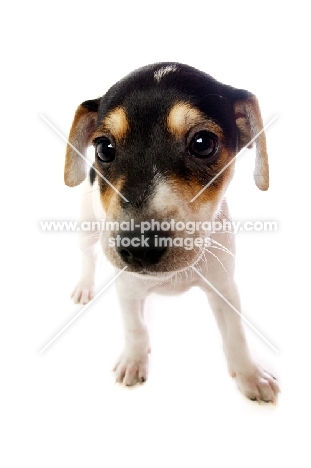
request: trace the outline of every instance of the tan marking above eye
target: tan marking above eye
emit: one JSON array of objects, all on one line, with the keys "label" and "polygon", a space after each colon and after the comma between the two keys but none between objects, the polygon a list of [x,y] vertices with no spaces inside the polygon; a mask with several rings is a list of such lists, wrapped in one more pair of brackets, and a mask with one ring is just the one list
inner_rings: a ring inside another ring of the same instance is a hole
[{"label": "tan marking above eye", "polygon": [[167,126],[169,131],[173,136],[178,137],[182,137],[193,127],[201,125],[208,130],[217,134],[222,134],[221,128],[217,124],[210,120],[198,109],[194,107],[190,104],[186,102],[176,102],[170,110],[167,119]]},{"label": "tan marking above eye", "polygon": [[109,113],[103,120],[100,126],[97,130],[95,134],[93,135],[93,139],[100,137],[104,133],[110,133],[114,137],[116,141],[120,141],[124,140],[129,130],[129,125],[127,117],[125,110],[121,107],[118,107],[109,112]]}]

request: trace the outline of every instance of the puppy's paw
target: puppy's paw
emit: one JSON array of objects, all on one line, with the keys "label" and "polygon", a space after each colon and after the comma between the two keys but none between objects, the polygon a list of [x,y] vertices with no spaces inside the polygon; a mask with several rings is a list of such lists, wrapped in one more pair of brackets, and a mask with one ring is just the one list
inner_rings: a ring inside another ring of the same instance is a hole
[{"label": "puppy's paw", "polygon": [[71,295],[71,297],[73,300],[75,304],[86,304],[94,298],[95,291],[94,284],[95,283],[91,282],[80,280],[73,291]]},{"label": "puppy's paw", "polygon": [[269,402],[276,404],[278,394],[280,391],[277,379],[268,372],[261,368],[260,366],[254,365],[250,370],[243,372],[232,372],[232,376],[236,378],[237,385],[242,393],[248,398],[252,400]]},{"label": "puppy's paw", "polygon": [[142,383],[146,381],[148,376],[148,352],[124,352],[119,359],[113,369],[116,374],[116,382],[121,383],[127,386],[131,386],[138,383]]}]

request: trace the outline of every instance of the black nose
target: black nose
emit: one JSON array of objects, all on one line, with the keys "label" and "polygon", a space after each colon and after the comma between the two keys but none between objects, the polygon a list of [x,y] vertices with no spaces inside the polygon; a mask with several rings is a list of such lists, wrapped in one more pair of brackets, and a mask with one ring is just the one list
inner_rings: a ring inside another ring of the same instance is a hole
[{"label": "black nose", "polygon": [[130,231],[128,232],[120,232],[116,237],[116,249],[123,261],[127,264],[134,267],[149,267],[158,263],[166,250],[167,250],[167,239],[169,236],[157,231],[150,231],[143,234],[139,231]]}]

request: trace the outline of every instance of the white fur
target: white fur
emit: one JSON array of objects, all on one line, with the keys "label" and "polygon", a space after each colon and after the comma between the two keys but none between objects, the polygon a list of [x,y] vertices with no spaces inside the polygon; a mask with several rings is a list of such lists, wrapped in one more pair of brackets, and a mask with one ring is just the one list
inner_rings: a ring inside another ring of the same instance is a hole
[{"label": "white fur", "polygon": [[[214,233],[211,238],[223,247],[217,250],[217,258],[212,250],[203,252],[189,268],[177,273],[161,274],[150,276],[124,272],[116,279],[116,286],[120,302],[125,331],[125,349],[114,367],[117,382],[127,385],[133,385],[147,379],[148,371],[148,354],[150,350],[149,336],[144,320],[144,302],[147,296],[153,292],[164,294],[177,294],[185,291],[191,287],[198,286],[205,292],[220,330],[230,375],[235,378],[240,389],[246,396],[252,399],[275,402],[279,389],[275,379],[266,371],[261,368],[252,358],[249,352],[240,316],[190,267],[194,266],[236,309],[240,310],[240,298],[234,279],[234,257],[227,252],[234,254],[234,233]],[[81,236],[81,248],[83,253],[81,278],[73,294],[74,302],[85,303],[91,299],[94,293],[94,283],[97,247],[99,239],[99,232],[89,238],[89,232]],[[92,186],[86,180],[81,213],[82,220],[102,220],[103,214],[99,201],[99,194],[96,183]],[[168,209],[165,198],[168,187],[161,183],[152,204],[159,210]],[[181,217],[190,215],[184,211],[187,204],[181,205],[182,196],[170,193],[171,200],[170,207],[174,206],[178,202],[178,213]],[[222,216],[230,217],[225,199],[221,207]],[[210,208],[206,208],[206,216]],[[131,287],[127,287],[130,281]]]},{"label": "white fur", "polygon": [[177,69],[176,65],[169,65],[165,67],[162,67],[154,72],[154,77],[157,82],[159,82],[163,76],[167,75],[168,73],[175,72]]},{"label": "white fur", "polygon": [[[75,303],[86,304],[94,297],[96,262],[99,247],[100,231],[92,231],[92,232],[80,230],[79,233],[79,245],[82,255],[82,269],[80,279],[77,284],[71,295]],[[104,213],[99,198],[99,191],[97,179],[95,181],[93,185],[90,184],[88,176],[86,180],[82,185],[82,192],[80,214],[80,219],[81,223],[85,221],[90,222],[104,219]]]}]

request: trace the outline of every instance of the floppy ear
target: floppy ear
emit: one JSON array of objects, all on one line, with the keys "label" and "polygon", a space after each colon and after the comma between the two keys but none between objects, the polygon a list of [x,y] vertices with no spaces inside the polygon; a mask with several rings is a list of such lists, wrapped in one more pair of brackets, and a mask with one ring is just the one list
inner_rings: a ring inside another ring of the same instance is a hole
[{"label": "floppy ear", "polygon": [[92,136],[96,128],[97,115],[100,99],[100,98],[84,102],[77,108],[70,132],[66,152],[65,167],[64,176],[65,184],[72,187],[78,185],[86,178],[87,172],[87,164],[84,159],[87,157],[86,151],[92,140]]},{"label": "floppy ear", "polygon": [[[243,90],[237,90],[237,94],[240,94],[234,105],[236,123],[239,133],[239,140],[238,149],[240,150],[245,146],[252,147],[254,140],[256,145],[256,155],[254,175],[254,179],[257,186],[260,190],[267,190],[269,186],[269,169],[265,135],[263,131],[263,124],[259,106],[257,99],[253,94]],[[244,95],[242,99],[238,98],[243,95]],[[248,144],[251,140],[252,144]]]}]

